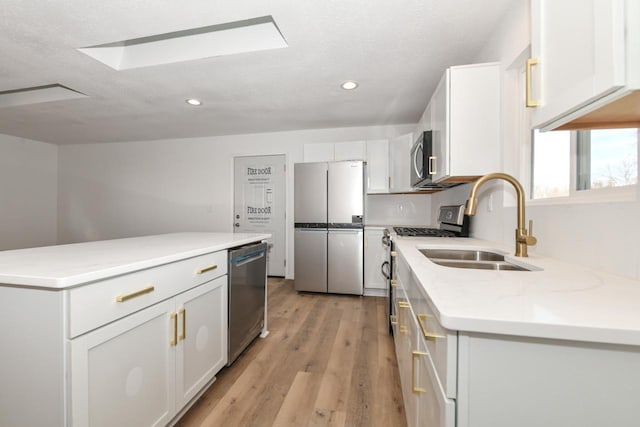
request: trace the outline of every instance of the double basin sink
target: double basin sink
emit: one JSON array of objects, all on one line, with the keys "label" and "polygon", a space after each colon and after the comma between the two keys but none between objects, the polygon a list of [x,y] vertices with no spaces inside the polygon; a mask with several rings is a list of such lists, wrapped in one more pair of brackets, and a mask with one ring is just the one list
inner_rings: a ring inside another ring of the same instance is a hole
[{"label": "double basin sink", "polygon": [[490,251],[470,249],[433,249],[427,248],[425,249],[417,249],[427,258],[434,263],[442,266],[449,267],[469,269],[489,270],[512,271],[531,271],[535,269],[516,264],[506,260],[503,254]]}]

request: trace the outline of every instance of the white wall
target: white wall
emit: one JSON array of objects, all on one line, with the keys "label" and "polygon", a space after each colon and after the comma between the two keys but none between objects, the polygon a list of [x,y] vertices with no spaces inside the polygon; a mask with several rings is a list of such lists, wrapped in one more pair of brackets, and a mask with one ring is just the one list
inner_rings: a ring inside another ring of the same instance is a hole
[{"label": "white wall", "polygon": [[0,250],[14,249],[52,245],[56,243],[57,201],[57,158],[58,148],[54,145],[0,134]]},{"label": "white wall", "polygon": [[[59,150],[59,162],[60,168],[58,222],[59,243],[67,243],[183,231],[210,231],[231,232],[233,209],[233,157],[239,155],[286,154],[289,172],[293,170],[293,163],[303,161],[303,143],[340,142],[394,137],[412,131],[413,125],[395,126],[328,129],[155,141],[61,146]],[[293,276],[293,175],[287,174],[287,277]]]},{"label": "white wall", "polygon": [[[527,219],[534,219],[534,234],[538,239],[538,244],[529,251],[612,273],[640,279],[640,220],[640,189],[636,189],[636,201],[629,202],[527,206]],[[513,1],[512,7],[474,62],[500,61],[503,67],[504,84],[502,144],[503,152],[503,171],[514,175],[527,185],[528,174],[524,167],[526,156],[523,138],[524,133],[516,111],[520,110],[519,101],[523,88],[513,84],[510,67],[527,56],[530,40],[529,17],[529,0]],[[472,220],[472,234],[477,237],[513,244],[516,225],[516,214],[513,201],[514,192],[508,184],[492,183],[485,185],[480,194],[478,213]],[[440,204],[465,202],[471,185],[467,184],[432,196],[432,214]],[[488,212],[488,201],[492,196],[494,211]]]}]

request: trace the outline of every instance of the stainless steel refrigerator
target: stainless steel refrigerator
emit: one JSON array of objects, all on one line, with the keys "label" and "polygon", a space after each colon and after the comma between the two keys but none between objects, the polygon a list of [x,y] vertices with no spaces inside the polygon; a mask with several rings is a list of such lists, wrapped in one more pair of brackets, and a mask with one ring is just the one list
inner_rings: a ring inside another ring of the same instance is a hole
[{"label": "stainless steel refrigerator", "polygon": [[339,162],[299,163],[294,165],[295,279],[295,289],[299,291],[321,292],[362,295],[363,291],[364,211],[364,163],[360,161],[343,161]]}]

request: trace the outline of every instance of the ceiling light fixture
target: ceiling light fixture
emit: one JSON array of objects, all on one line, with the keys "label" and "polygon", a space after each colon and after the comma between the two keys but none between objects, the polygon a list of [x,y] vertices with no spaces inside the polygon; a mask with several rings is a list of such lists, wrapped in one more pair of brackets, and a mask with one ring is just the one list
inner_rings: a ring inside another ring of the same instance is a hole
[{"label": "ceiling light fixture", "polygon": [[341,84],[341,88],[345,90],[352,90],[356,89],[359,85],[357,82],[353,81],[347,81]]},{"label": "ceiling light fixture", "polygon": [[198,106],[202,105],[202,103],[201,101],[197,99],[192,98],[190,99],[185,100],[186,103],[193,106]]}]

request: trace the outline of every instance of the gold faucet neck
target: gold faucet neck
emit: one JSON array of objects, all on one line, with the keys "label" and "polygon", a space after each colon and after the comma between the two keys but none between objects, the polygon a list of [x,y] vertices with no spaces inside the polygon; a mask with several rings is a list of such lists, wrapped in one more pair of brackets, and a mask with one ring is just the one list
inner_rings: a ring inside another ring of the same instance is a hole
[{"label": "gold faucet neck", "polygon": [[521,257],[527,257],[527,246],[536,244],[536,238],[528,234],[525,225],[525,193],[523,188],[517,179],[510,175],[503,173],[492,173],[480,177],[472,186],[466,206],[465,211],[466,215],[475,215],[477,210],[477,193],[479,188],[487,181],[498,179],[509,182],[515,189],[517,196],[517,228],[515,231],[516,248],[515,255]]}]

